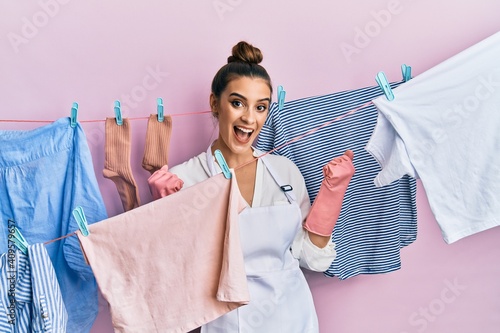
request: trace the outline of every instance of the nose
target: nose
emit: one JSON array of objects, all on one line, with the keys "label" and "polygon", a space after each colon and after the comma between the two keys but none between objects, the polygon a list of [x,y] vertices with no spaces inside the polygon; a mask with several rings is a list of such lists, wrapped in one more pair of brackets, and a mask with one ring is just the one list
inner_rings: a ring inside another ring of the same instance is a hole
[{"label": "nose", "polygon": [[252,124],[255,123],[256,119],[256,111],[255,111],[251,108],[246,108],[244,112],[241,117],[241,120],[248,124]]}]

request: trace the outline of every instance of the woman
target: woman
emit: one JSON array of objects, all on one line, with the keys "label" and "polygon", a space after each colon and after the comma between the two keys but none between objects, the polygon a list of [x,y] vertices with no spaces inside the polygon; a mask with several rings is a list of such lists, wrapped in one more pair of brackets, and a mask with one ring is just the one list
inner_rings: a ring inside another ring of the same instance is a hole
[{"label": "woman", "polygon": [[[263,153],[251,147],[266,119],[271,101],[272,89],[270,78],[265,69],[259,65],[263,58],[260,50],[245,42],[241,42],[234,46],[227,64],[218,71],[213,80],[210,98],[211,111],[219,123],[219,137],[206,151],[169,171],[184,181],[184,187],[189,187],[221,172],[213,156],[216,149],[221,151],[229,167],[234,168],[248,162],[245,166],[235,170],[236,179],[241,193],[248,205],[239,216],[240,233],[251,300],[249,304],[232,311],[201,328],[203,332],[318,332],[318,322],[310,290],[299,266],[315,271],[325,271],[336,256],[331,237],[310,233],[303,228],[302,224],[310,209],[310,203],[303,178],[297,167],[285,157],[270,155],[254,160]],[[149,184],[155,186],[154,181]]]}]

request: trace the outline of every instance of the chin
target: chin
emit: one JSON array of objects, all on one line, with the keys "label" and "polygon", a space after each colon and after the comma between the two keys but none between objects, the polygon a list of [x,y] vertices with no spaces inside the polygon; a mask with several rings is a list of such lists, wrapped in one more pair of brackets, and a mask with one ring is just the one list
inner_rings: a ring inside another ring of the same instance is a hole
[{"label": "chin", "polygon": [[232,145],[231,150],[234,154],[242,154],[247,152],[252,149],[251,148],[253,141],[249,141],[248,143],[243,143],[239,142],[235,144]]}]

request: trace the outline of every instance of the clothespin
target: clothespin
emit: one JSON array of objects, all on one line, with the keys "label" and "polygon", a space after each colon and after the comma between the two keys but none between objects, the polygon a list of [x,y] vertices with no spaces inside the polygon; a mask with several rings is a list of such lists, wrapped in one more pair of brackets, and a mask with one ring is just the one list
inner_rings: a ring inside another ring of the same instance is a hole
[{"label": "clothespin", "polygon": [[410,80],[411,78],[411,66],[407,66],[406,64],[402,64],[401,66],[403,81],[406,82]]},{"label": "clothespin", "polygon": [[123,121],[121,109],[121,105],[119,101],[117,99],[114,103],[114,109],[117,126],[118,125],[120,126],[123,125]]},{"label": "clothespin", "polygon": [[160,123],[164,121],[164,112],[163,99],[161,98],[157,98],[157,106],[158,122],[160,122]]},{"label": "clothespin", "polygon": [[278,104],[278,110],[280,110],[281,111],[283,109],[285,100],[286,92],[281,85],[279,85],[277,90]]},{"label": "clothespin", "polygon": [[222,170],[223,173],[226,179],[230,179],[232,176],[232,175],[226,162],[220,150],[217,149],[214,154],[217,161]]},{"label": "clothespin", "polygon": [[[14,231],[9,238],[16,246],[20,251],[26,255],[27,255],[28,251],[27,250],[29,245],[17,227],[13,226]],[[9,222],[14,222],[10,220],[9,220]]]},{"label": "clothespin", "polygon": [[70,125],[73,129],[76,126],[77,122],[78,107],[78,103],[74,102],[72,103],[71,114],[70,121]]},{"label": "clothespin", "polygon": [[377,74],[375,79],[378,84],[384,93],[386,97],[389,101],[391,101],[395,98],[390,85],[384,73],[382,71]]},{"label": "clothespin", "polygon": [[88,224],[82,207],[81,206],[77,206],[72,212],[75,219],[76,220],[78,225],[81,232],[85,237],[89,235],[90,233],[89,229],[88,228]]}]

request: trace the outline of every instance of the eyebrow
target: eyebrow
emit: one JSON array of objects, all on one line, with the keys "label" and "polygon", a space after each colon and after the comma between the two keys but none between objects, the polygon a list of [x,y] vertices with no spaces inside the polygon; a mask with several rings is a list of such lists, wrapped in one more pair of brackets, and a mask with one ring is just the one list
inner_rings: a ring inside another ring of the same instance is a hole
[{"label": "eyebrow", "polygon": [[[247,99],[246,97],[238,93],[232,93],[228,96],[235,96],[240,98],[246,101]],[[259,102],[266,101],[270,102],[272,100],[269,98],[264,98],[257,101]]]}]

